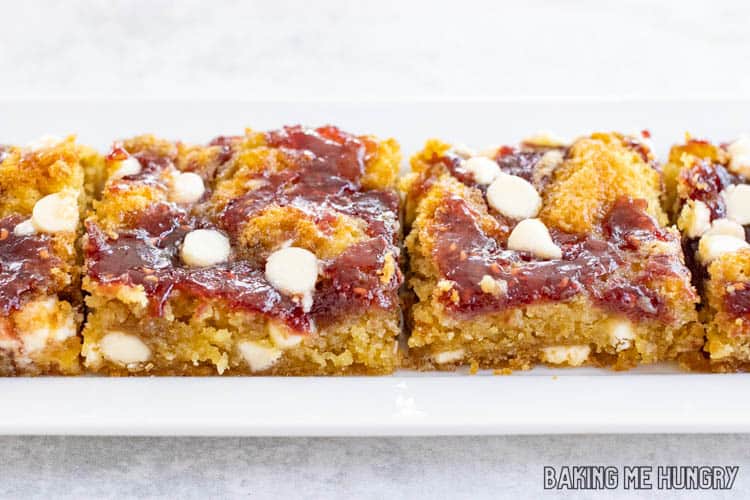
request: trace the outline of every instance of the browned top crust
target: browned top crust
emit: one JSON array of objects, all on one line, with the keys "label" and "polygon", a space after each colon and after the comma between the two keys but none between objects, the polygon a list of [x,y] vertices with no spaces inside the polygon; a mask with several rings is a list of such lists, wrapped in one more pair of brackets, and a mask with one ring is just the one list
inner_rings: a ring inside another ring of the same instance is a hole
[{"label": "browned top crust", "polygon": [[[397,263],[399,255],[399,202],[394,186],[399,160],[398,145],[393,141],[380,141],[368,136],[354,136],[331,126],[314,129],[295,126],[264,133],[249,131],[242,137],[219,137],[205,146],[188,146],[143,136],[115,145],[108,158],[113,170],[119,161],[131,157],[138,160],[142,168],[138,174],[108,181],[92,216],[87,221],[86,257],[89,288],[103,290],[126,286],[144,291],[152,314],[162,314],[164,305],[176,294],[187,294],[199,301],[220,300],[225,306],[260,313],[285,321],[294,330],[307,331],[348,314],[355,314],[373,306],[391,310],[398,307],[397,291],[402,279]],[[287,244],[312,251],[319,259],[321,270],[311,311],[306,314],[300,304],[274,289],[263,274],[264,265],[270,253]],[[197,268],[184,265],[178,255],[185,233],[197,229],[215,229],[228,236],[231,243],[231,256],[226,263]],[[208,188],[202,199],[191,206],[169,201],[171,177],[182,170],[200,174]]]},{"label": "browned top crust", "polygon": [[62,192],[69,192],[77,198],[81,207],[86,203],[83,193],[84,172],[80,162],[81,149],[72,137],[32,147],[0,146],[0,316],[6,316],[32,299],[51,294],[62,294],[71,299],[81,296],[78,286],[79,267],[77,262],[75,244],[78,234],[74,231],[48,234],[43,232],[17,234],[13,231],[17,225],[30,219],[35,204],[45,196]]},{"label": "browned top crust", "polygon": [[[660,205],[661,177],[648,146],[638,137],[599,133],[579,139],[568,147],[552,147],[523,144],[517,147],[500,146],[491,156],[503,172],[528,180],[542,197],[538,218],[548,228],[552,241],[560,250],[561,258],[541,259],[529,252],[508,249],[509,236],[520,221],[498,212],[487,200],[487,186],[477,184],[460,156],[449,145],[433,140],[411,160],[414,173],[403,182],[408,220],[414,225],[406,243],[412,259],[418,261],[417,275],[436,281],[438,297],[448,311],[460,316],[496,311],[532,303],[567,300],[583,294],[595,305],[638,321],[654,321],[677,325],[697,319],[694,306],[698,299],[685,266],[677,232],[665,226],[667,218]],[[558,158],[551,166],[549,158]]]}]

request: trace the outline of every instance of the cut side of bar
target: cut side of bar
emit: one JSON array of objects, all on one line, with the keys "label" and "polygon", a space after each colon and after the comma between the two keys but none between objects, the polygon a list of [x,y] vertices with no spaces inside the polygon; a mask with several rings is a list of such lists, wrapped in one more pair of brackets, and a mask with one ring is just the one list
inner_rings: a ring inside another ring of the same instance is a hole
[{"label": "cut side of bar", "polygon": [[205,146],[190,146],[144,135],[115,144],[108,155],[102,193],[86,223],[84,285],[89,313],[84,331],[83,358],[89,371],[116,375],[137,374],[207,375],[212,374],[267,374],[286,375],[391,373],[398,365],[397,341],[401,326],[398,290],[401,284],[399,199],[395,185],[401,155],[396,141],[351,135],[331,126],[316,129],[294,126],[267,132],[247,131],[244,136],[220,137]]},{"label": "cut side of bar", "polygon": [[0,375],[70,375],[81,373],[79,358],[81,343],[78,333],[83,317],[81,304],[80,267],[76,245],[81,229],[80,216],[87,202],[84,190],[85,159],[97,157],[93,151],[76,145],[73,136],[65,139],[47,138],[25,146],[0,146]]},{"label": "cut side of bar", "polygon": [[405,199],[409,269],[408,282],[414,304],[408,316],[410,364],[420,369],[452,369],[460,365],[500,369],[526,369],[538,363],[574,366],[589,364],[625,369],[640,364],[672,359],[700,350],[704,333],[695,309],[698,299],[683,257],[678,231],[666,226],[668,219],[660,204],[662,179],[645,136],[599,133],[567,143],[548,136],[532,137],[517,146],[504,146],[479,152],[433,140],[411,160],[413,173],[401,181]]},{"label": "cut side of bar", "polygon": [[706,325],[706,342],[703,353],[691,357],[688,364],[694,368],[721,371],[747,370],[750,366],[750,186],[750,138],[745,137],[726,144],[713,144],[708,141],[690,138],[683,144],[674,146],[665,169],[667,184],[667,205],[682,234],[684,251],[693,273],[695,285],[701,292],[704,300],[699,314]]}]

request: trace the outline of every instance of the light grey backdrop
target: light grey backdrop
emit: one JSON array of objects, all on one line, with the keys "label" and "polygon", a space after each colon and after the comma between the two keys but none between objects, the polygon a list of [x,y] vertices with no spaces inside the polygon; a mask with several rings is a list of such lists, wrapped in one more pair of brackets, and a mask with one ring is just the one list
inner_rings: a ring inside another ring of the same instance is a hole
[{"label": "light grey backdrop", "polygon": [[[714,464],[743,464],[732,492],[697,492],[695,497],[746,498],[750,495],[750,479],[747,468],[750,437],[703,435],[696,436],[676,435],[670,436],[552,436],[461,438],[309,438],[161,439],[147,438],[62,438],[58,437],[0,438],[0,495],[6,498],[115,498],[119,497],[206,498],[344,498],[348,499],[479,498],[553,498],[555,493],[543,490],[543,466],[592,464],[603,465]],[[561,495],[570,498],[642,498],[633,491],[618,490],[614,492],[574,492]],[[685,498],[690,496],[678,491],[658,492],[657,498]]]},{"label": "light grey backdrop", "polygon": [[[0,95],[27,97],[62,96],[207,96],[261,99],[370,99],[535,96],[750,96],[750,4],[738,0],[722,2],[580,1],[532,1],[517,5],[488,1],[390,1],[349,2],[259,1],[7,1],[0,1]],[[0,438],[0,498],[170,497],[175,498],[275,497],[334,498],[553,497],[541,489],[543,464],[701,464],[742,465],[733,494],[750,496],[750,436],[538,436],[481,438],[290,439]],[[635,497],[620,490],[615,496]]]}]

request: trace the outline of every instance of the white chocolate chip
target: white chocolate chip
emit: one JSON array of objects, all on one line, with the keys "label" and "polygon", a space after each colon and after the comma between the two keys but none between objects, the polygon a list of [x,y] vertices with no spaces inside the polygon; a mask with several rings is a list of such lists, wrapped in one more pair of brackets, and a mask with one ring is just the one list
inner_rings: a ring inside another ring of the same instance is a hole
[{"label": "white chocolate chip", "polygon": [[618,352],[630,348],[636,336],[631,324],[629,321],[619,320],[610,324],[609,329],[609,335],[610,343]]},{"label": "white chocolate chip", "polygon": [[522,140],[522,143],[527,145],[539,147],[564,147],[570,144],[568,140],[553,133],[548,131],[540,131],[535,134]]},{"label": "white chocolate chip", "polygon": [[543,361],[553,364],[567,364],[571,366],[581,366],[588,358],[591,350],[589,345],[577,345],[567,346],[561,345],[559,346],[551,346],[542,348],[541,356]]},{"label": "white chocolate chip", "polygon": [[50,331],[50,337],[54,339],[57,342],[62,342],[68,338],[76,336],[77,331],[74,319],[74,314],[72,311],[69,316],[65,318],[65,320],[55,328]]},{"label": "white chocolate chip", "polygon": [[28,219],[20,223],[15,226],[13,231],[14,235],[19,236],[27,236],[35,233],[36,231],[33,224],[32,219]]},{"label": "white chocolate chip", "polygon": [[40,328],[35,330],[23,333],[19,335],[23,344],[23,349],[26,354],[35,352],[44,349],[50,336],[50,330],[47,328]]},{"label": "white chocolate chip", "polygon": [[727,217],[742,225],[750,224],[750,185],[743,184],[741,185],[733,185],[726,188],[722,193],[726,205]]},{"label": "white chocolate chip", "polygon": [[487,200],[489,205],[503,215],[515,219],[524,219],[534,217],[537,215],[541,207],[542,201],[538,193],[532,184],[520,177],[501,173],[492,183],[487,190]]},{"label": "white chocolate chip", "polygon": [[240,352],[252,372],[256,372],[266,370],[276,364],[283,354],[281,350],[273,347],[268,347],[253,341],[243,341],[237,346]]},{"label": "white chocolate chip", "polygon": [[743,249],[750,248],[750,245],[743,239],[722,234],[716,235],[705,235],[699,240],[698,256],[699,260],[705,265],[725,254],[732,253]]},{"label": "white chocolate chip", "polygon": [[703,236],[714,235],[722,235],[732,236],[739,239],[745,239],[745,231],[743,226],[731,220],[724,218],[720,219],[717,219],[713,221],[709,230]]},{"label": "white chocolate chip", "polygon": [[25,146],[29,149],[34,152],[55,146],[62,142],[63,139],[58,136],[50,135],[45,135],[33,141],[30,142]]},{"label": "white chocolate chip", "polygon": [[464,358],[465,353],[464,349],[456,349],[458,350],[447,351],[441,352],[433,355],[432,357],[435,363],[439,364],[443,364],[457,362]]},{"label": "white chocolate chip", "polygon": [[750,136],[743,135],[727,147],[727,151],[730,155],[729,170],[734,173],[738,174],[750,179]]},{"label": "white chocolate chip", "polygon": [[119,179],[128,176],[136,175],[140,173],[142,169],[141,163],[134,157],[129,157],[125,159],[120,161],[119,161],[117,166],[111,176],[112,179]]},{"label": "white chocolate chip", "polygon": [[151,350],[141,339],[134,335],[116,331],[113,331],[106,334],[100,341],[100,348],[103,356],[111,362],[127,366],[133,364],[147,362],[151,357]]},{"label": "white chocolate chip", "polygon": [[32,211],[32,223],[35,229],[40,232],[50,233],[65,232],[73,232],[77,229],[79,221],[79,211],[77,195],[74,190],[66,190],[60,192],[48,195],[37,201]]},{"label": "white chocolate chip", "polygon": [[703,202],[690,200],[683,206],[677,223],[679,228],[690,238],[698,238],[708,231],[711,225],[711,212],[707,205]]},{"label": "white chocolate chip", "polygon": [[230,243],[227,237],[219,231],[210,229],[199,229],[190,232],[185,236],[181,250],[181,257],[184,263],[190,266],[197,267],[204,267],[226,262],[230,254]]},{"label": "white chocolate chip", "polygon": [[281,349],[288,349],[297,346],[302,342],[304,335],[296,334],[284,325],[273,321],[268,323],[268,330],[269,336],[275,346]]},{"label": "white chocolate chip", "polygon": [[76,335],[76,329],[73,311],[63,317],[58,318],[57,308],[58,300],[52,296],[28,303],[24,309],[24,313],[34,318],[34,329],[30,330],[18,329],[18,335],[23,344],[24,353],[27,354],[44,349],[50,339],[57,343],[63,342],[67,339]]},{"label": "white chocolate chip", "polygon": [[542,199],[530,182],[518,176],[501,173],[487,189],[487,203],[493,208],[505,216],[514,219],[526,219],[537,216],[542,205]]},{"label": "white chocolate chip", "polygon": [[471,173],[474,179],[478,184],[485,185],[492,183],[501,172],[499,165],[494,160],[480,156],[476,156],[466,160],[461,163],[462,168]]},{"label": "white chocolate chip", "polygon": [[269,256],[265,268],[265,275],[270,284],[280,292],[286,295],[301,297],[304,311],[308,312],[312,305],[312,294],[315,288],[318,275],[318,263],[315,254],[305,249],[297,247],[287,247],[276,251]]},{"label": "white chocolate chip", "polygon": [[205,189],[203,179],[197,174],[192,172],[176,173],[172,184],[171,199],[178,203],[193,203],[198,201],[204,195]]},{"label": "white chocolate chip", "polygon": [[562,251],[553,241],[547,228],[541,220],[537,219],[525,219],[517,224],[511,233],[508,239],[508,248],[511,250],[529,252],[543,259],[562,259]]},{"label": "white chocolate chip", "polygon": [[[20,347],[19,340],[15,337],[10,337],[6,335],[0,335],[0,353],[13,353],[15,358],[18,352],[17,358],[21,363],[25,364],[31,361],[26,357],[24,358],[20,353]],[[1,331],[0,329],[0,333],[4,333]]]}]

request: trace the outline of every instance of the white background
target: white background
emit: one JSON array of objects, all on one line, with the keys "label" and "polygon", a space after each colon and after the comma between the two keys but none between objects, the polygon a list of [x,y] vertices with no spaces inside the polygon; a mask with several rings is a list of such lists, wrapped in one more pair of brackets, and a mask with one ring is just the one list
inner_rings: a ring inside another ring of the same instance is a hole
[{"label": "white background", "polygon": [[741,1],[543,1],[513,2],[468,0],[454,1],[306,1],[272,0],[261,1],[157,0],[119,1],[7,1],[3,2],[0,36],[1,84],[5,95],[136,96],[210,96],[254,99],[358,99],[543,96],[682,96],[747,95],[750,90],[749,3]]},{"label": "white background", "polygon": [[[535,1],[515,4],[500,2],[403,2],[153,1],[127,2],[53,1],[0,1],[0,97],[206,97],[255,99],[352,100],[553,96],[656,97],[750,97],[750,6],[744,2]],[[750,439],[746,436],[540,436],[483,438],[297,439],[0,438],[0,497],[182,497],[272,496],[405,498],[410,497],[541,497],[543,464],[743,464],[734,493],[750,495]]]}]

